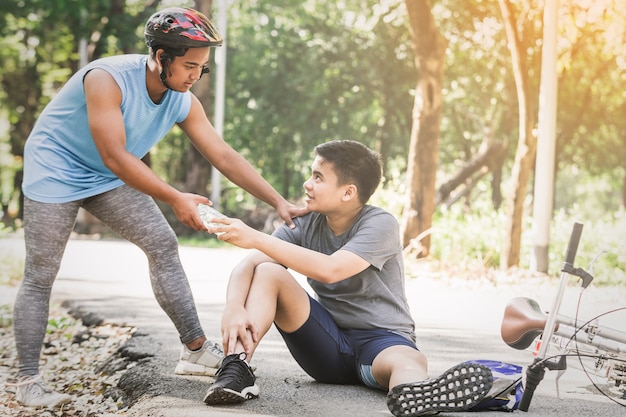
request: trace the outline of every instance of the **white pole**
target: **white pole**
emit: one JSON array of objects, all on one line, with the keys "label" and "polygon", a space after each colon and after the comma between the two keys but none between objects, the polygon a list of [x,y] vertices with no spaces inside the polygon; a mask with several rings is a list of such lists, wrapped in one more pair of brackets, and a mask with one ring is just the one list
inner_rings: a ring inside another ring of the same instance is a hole
[{"label": "white pole", "polygon": [[531,269],[540,272],[548,272],[549,256],[549,231],[553,207],[554,185],[557,91],[556,50],[558,26],[558,0],[545,0],[544,12],[541,79],[539,101],[538,128],[538,135],[534,191],[533,226],[534,253],[531,259]]},{"label": "white pole", "polygon": [[[226,56],[227,48],[227,0],[219,0],[217,15],[217,29],[223,38],[223,46],[214,48],[214,52],[216,71],[215,94],[214,119],[214,126],[218,134],[223,137],[225,97]],[[215,208],[220,210],[221,180],[221,174],[213,165],[211,175],[211,194],[210,198]]]},{"label": "white pole", "polygon": [[[80,38],[78,42],[79,62],[79,68],[81,68],[88,64],[88,43],[83,34]],[[80,14],[81,18],[80,24],[82,28],[86,25],[87,13],[85,9],[81,9]]]}]

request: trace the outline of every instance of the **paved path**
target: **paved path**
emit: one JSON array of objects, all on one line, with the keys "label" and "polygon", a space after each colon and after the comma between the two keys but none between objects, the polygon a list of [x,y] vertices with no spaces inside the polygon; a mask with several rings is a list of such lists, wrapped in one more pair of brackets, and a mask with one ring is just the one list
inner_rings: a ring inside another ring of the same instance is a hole
[{"label": "paved path", "polygon": [[[274,328],[262,342],[255,356],[261,398],[233,407],[207,407],[201,401],[211,382],[210,378],[177,376],[172,373],[181,348],[172,324],[156,303],[150,289],[146,261],[139,249],[125,242],[107,241],[70,240],[54,290],[54,301],[68,301],[86,311],[95,313],[110,321],[132,324],[139,329],[131,341],[132,349],[153,355],[150,360],[136,367],[137,393],[143,397],[126,415],[147,417],[210,416],[293,416],[321,417],[391,416],[385,404],[385,394],[360,387],[323,385],[315,382],[304,373],[290,356]],[[494,285],[485,280],[472,281],[440,279],[431,277],[407,280],[407,291],[417,324],[419,345],[429,358],[431,375],[438,374],[454,364],[471,359],[496,359],[524,365],[533,361],[530,352],[510,349],[500,340],[499,329],[505,303],[514,296],[527,296],[536,299],[544,309],[549,308],[558,282],[536,278],[522,284]],[[217,339],[226,283],[230,270],[246,252],[239,249],[215,249],[182,247],[181,257],[193,289],[203,325],[208,336]],[[557,399],[554,372],[548,372],[536,392],[527,416],[623,416],[624,409],[599,395],[591,395],[589,382],[579,370],[571,369],[560,380],[561,399]],[[611,306],[624,306],[626,290],[598,289],[591,287],[585,294],[583,317],[606,310]],[[574,287],[568,289],[561,313],[573,317],[577,291]],[[0,240],[0,250],[13,250],[19,257],[22,243]],[[626,315],[609,317],[612,326],[623,329]],[[456,413],[451,415],[477,417],[476,413]],[[497,412],[484,412],[483,416],[503,415]]]}]

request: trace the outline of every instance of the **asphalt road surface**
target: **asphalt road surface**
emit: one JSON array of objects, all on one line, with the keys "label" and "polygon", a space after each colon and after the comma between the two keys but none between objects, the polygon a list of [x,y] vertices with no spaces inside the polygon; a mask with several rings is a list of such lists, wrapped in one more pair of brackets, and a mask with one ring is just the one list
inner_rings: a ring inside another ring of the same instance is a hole
[{"label": "asphalt road surface", "polygon": [[[58,302],[67,301],[82,311],[98,315],[106,320],[136,326],[138,330],[129,343],[129,349],[150,356],[132,370],[125,383],[137,401],[125,415],[148,417],[225,416],[371,417],[391,415],[385,404],[385,394],[362,387],[325,385],[315,382],[302,371],[291,357],[277,331],[273,328],[262,342],[254,357],[261,394],[259,398],[236,406],[208,407],[202,401],[212,378],[177,376],[173,371],[178,359],[180,344],[174,327],[155,301],[150,287],[146,259],[139,249],[124,241],[70,240],[53,292],[53,299]],[[429,357],[431,377],[460,362],[473,359],[491,359],[526,365],[532,362],[531,352],[513,350],[500,339],[500,327],[504,305],[513,297],[524,296],[536,299],[545,310],[550,307],[559,281],[539,277],[520,282],[494,284],[488,280],[465,280],[444,278],[430,273],[407,279],[407,291],[417,325],[418,345]],[[537,389],[528,412],[516,411],[521,416],[583,416],[624,417],[626,409],[597,393],[583,372],[571,366],[560,378],[558,395],[556,387],[557,372],[548,371]],[[181,257],[192,287],[202,322],[208,337],[219,341],[219,327],[227,280],[231,269],[246,252],[239,249],[215,249],[182,247]],[[582,317],[626,304],[626,288],[599,289],[591,286],[586,292],[581,311]],[[578,289],[572,286],[567,291],[560,313],[574,316]],[[20,252],[23,242],[1,239],[0,249]],[[626,315],[608,317],[610,326],[625,331]],[[440,414],[477,417],[476,412]],[[480,412],[485,417],[502,415],[502,412]]]}]

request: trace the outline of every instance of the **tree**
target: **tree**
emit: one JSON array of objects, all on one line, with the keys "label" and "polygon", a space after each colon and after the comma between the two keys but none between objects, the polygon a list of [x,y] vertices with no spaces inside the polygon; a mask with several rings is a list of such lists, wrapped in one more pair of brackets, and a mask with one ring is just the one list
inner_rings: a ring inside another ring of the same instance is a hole
[{"label": "tree", "polygon": [[428,256],[430,245],[430,235],[426,233],[430,228],[435,207],[435,190],[441,117],[442,113],[442,90],[446,41],[436,27],[429,0],[406,0],[406,4],[413,47],[415,65],[418,77],[413,107],[413,125],[411,133],[407,171],[407,193],[402,222],[402,243],[406,248],[416,236],[425,236],[419,243],[421,250],[419,256]]},{"label": "tree", "polygon": [[[500,264],[502,268],[519,265],[523,214],[527,187],[535,156],[537,140],[533,132],[537,120],[535,104],[538,96],[538,86],[531,83],[531,74],[537,74],[536,68],[528,62],[527,50],[532,50],[531,46],[536,38],[532,33],[532,29],[525,25],[534,23],[534,18],[526,16],[518,20],[518,16],[509,0],[499,0],[500,5],[512,60],[513,73],[515,80],[518,103],[518,143],[511,178],[510,192],[507,197],[507,219],[505,227],[505,237],[501,251]],[[518,31],[519,26],[527,29],[522,35]]]},{"label": "tree", "polygon": [[[395,158],[406,158],[406,139],[410,130],[410,96],[407,92],[413,84],[414,70],[410,57],[403,11],[393,2],[373,5],[368,1],[324,2],[296,0],[281,0],[275,2],[251,1],[244,7],[231,7],[229,11],[229,40],[226,106],[225,139],[248,158],[281,194],[292,200],[302,197],[302,184],[309,172],[313,147],[319,143],[334,139],[355,139],[382,151],[385,163]],[[227,204],[242,207],[244,196],[234,188],[225,188]]]}]

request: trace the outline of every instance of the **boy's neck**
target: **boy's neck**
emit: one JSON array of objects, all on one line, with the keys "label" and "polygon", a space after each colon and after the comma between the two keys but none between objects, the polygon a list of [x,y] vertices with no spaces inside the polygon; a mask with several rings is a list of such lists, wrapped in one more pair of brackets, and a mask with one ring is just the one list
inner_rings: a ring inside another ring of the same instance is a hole
[{"label": "boy's neck", "polygon": [[360,214],[363,207],[362,205],[358,205],[345,212],[328,214],[326,216],[327,224],[335,236],[338,236],[346,232],[354,223]]}]

